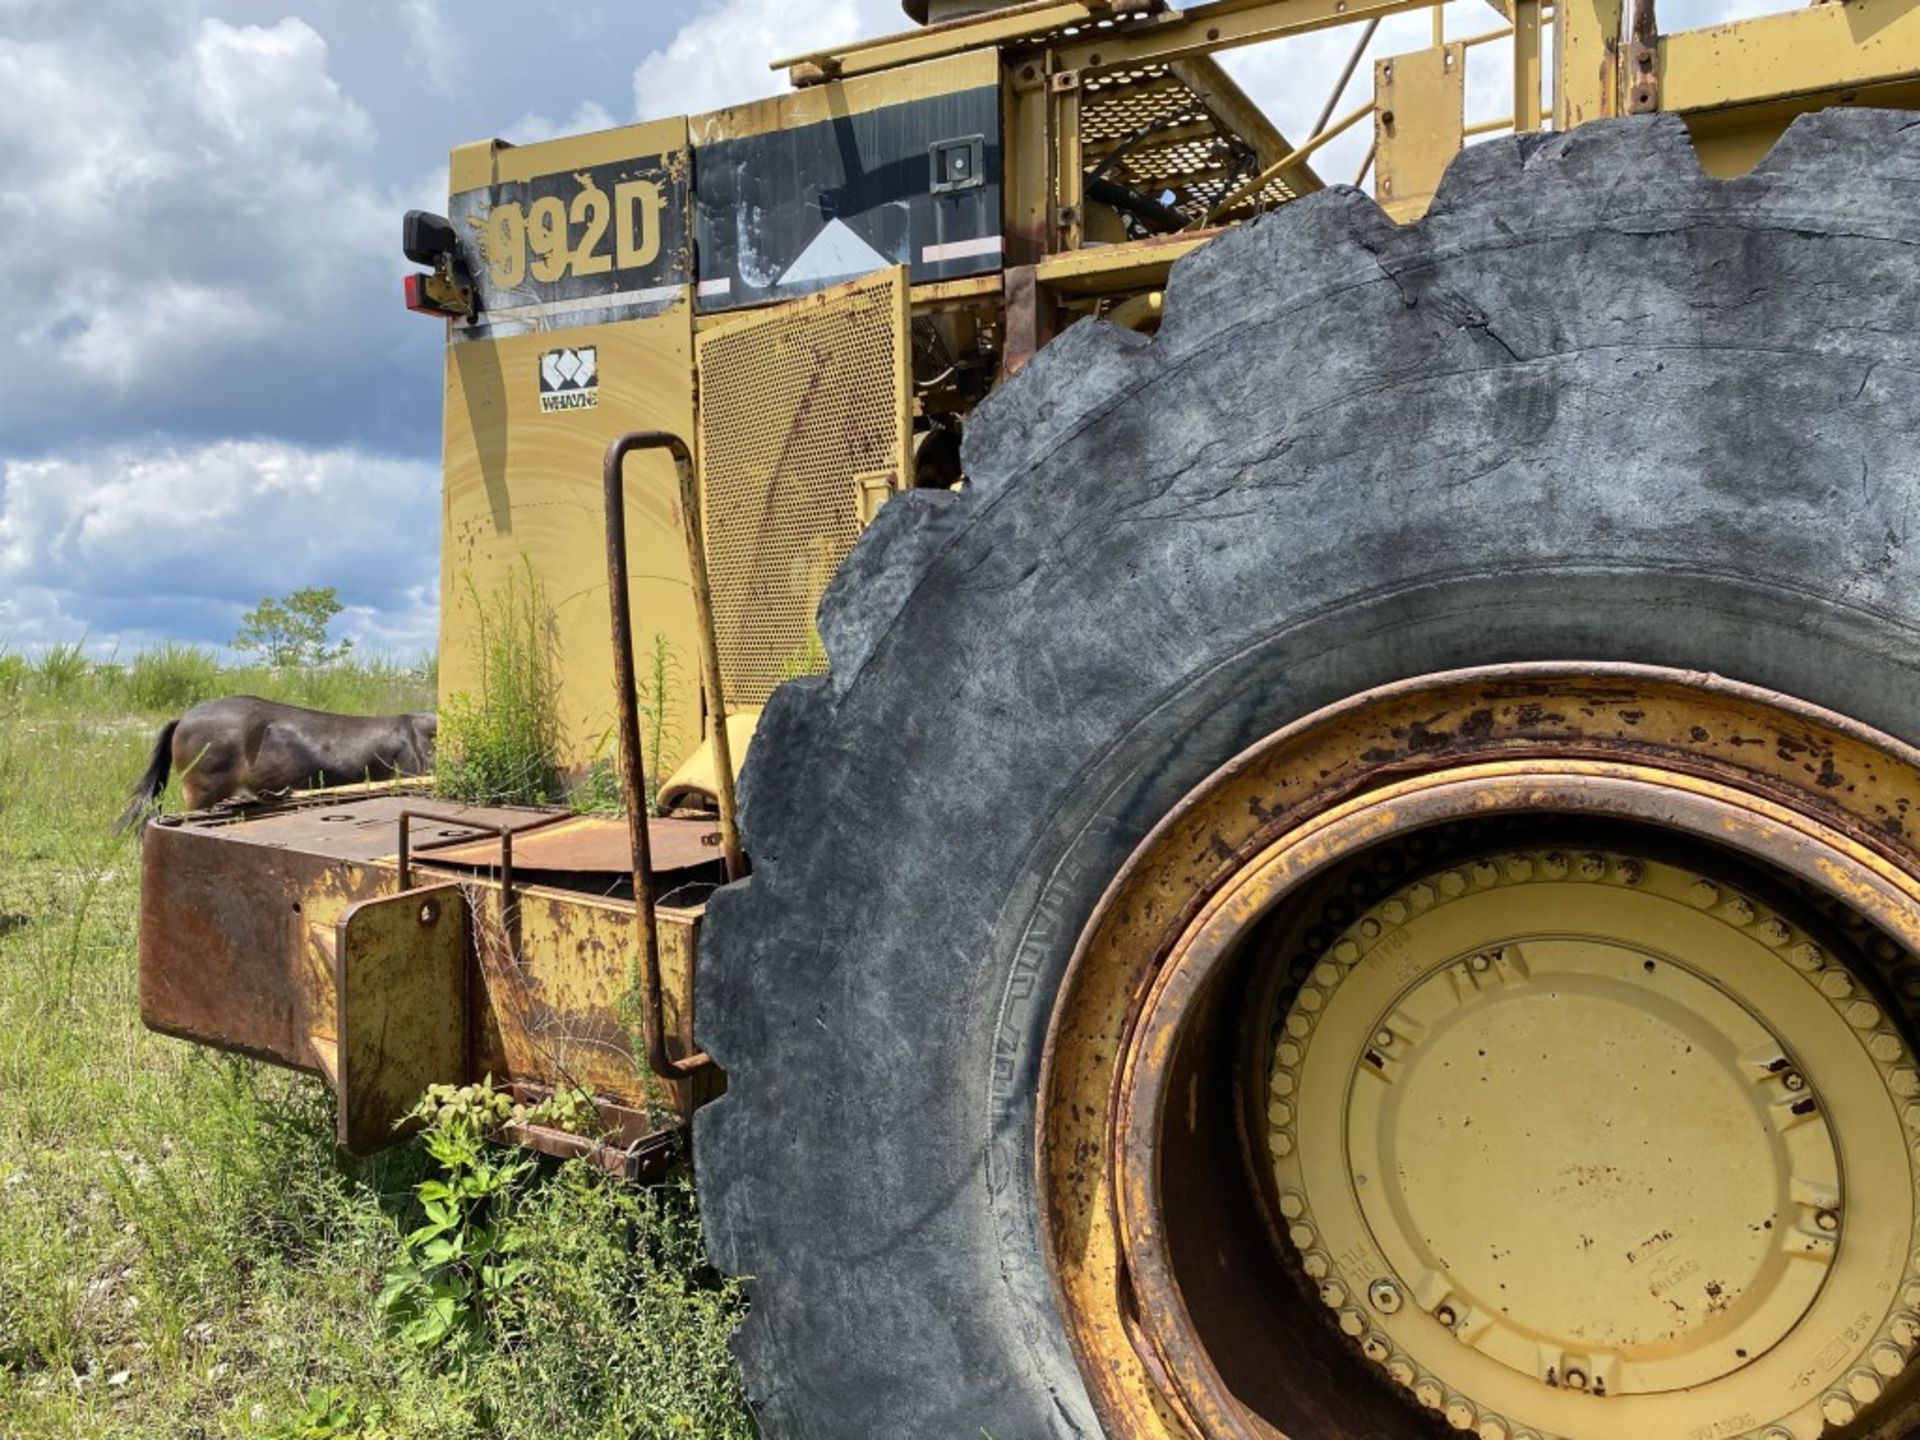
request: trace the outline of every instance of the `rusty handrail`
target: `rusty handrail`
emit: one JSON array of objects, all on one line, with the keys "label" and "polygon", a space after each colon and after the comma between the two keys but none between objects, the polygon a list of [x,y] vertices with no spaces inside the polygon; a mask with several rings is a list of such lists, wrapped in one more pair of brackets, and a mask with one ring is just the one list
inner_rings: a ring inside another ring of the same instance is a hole
[{"label": "rusty handrail", "polygon": [[714,743],[722,842],[727,878],[736,879],[745,871],[736,821],[733,777],[703,541],[700,534],[697,487],[690,452],[682,439],[664,431],[632,431],[616,437],[607,448],[603,466],[607,555],[621,774],[632,861],[636,929],[642,955],[643,1021],[649,1065],[655,1074],[669,1080],[683,1079],[713,1065],[703,1050],[678,1059],[667,1054],[655,900],[653,892],[644,756],[640,739],[637,686],[627,566],[623,472],[626,455],[641,449],[666,449],[672,455],[678,476],[703,672],[714,718]]},{"label": "rusty handrail", "polygon": [[501,862],[500,867],[503,915],[512,902],[513,874],[512,847],[512,830],[507,826],[415,808],[403,808],[398,815],[398,877],[400,890],[412,889],[411,820],[419,819],[495,835],[501,840]]}]

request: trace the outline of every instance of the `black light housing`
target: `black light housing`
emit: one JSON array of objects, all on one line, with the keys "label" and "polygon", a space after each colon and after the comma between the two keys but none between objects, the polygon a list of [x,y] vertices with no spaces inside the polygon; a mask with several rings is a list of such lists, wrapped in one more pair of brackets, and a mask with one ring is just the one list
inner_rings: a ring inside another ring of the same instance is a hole
[{"label": "black light housing", "polygon": [[444,217],[420,210],[409,210],[403,218],[403,252],[408,260],[420,265],[434,267],[445,257],[456,253],[456,236],[452,224]]},{"label": "black light housing", "polygon": [[406,276],[404,283],[405,302],[408,310],[448,318],[471,318],[475,311],[476,295],[458,249],[455,230],[447,218],[420,210],[409,210],[403,218],[403,252],[411,262],[431,268],[431,273]]}]

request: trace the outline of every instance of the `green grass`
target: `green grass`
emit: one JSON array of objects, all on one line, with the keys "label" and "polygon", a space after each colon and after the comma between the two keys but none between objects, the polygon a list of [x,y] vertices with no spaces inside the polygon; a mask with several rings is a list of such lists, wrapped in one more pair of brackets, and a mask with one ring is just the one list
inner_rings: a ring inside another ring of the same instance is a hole
[{"label": "green grass", "polygon": [[413,1192],[426,1167],[417,1144],[351,1163],[333,1148],[331,1099],[320,1082],[149,1034],[139,1025],[135,964],[137,848],[110,827],[161,723],[208,687],[342,709],[401,710],[431,705],[430,678],[417,667],[372,663],[310,674],[207,668],[206,656],[176,649],[114,665],[0,655],[0,1440],[212,1440],[546,1440],[750,1436],[725,1347],[740,1299],[705,1270],[685,1180],[650,1190],[620,1188],[584,1167],[543,1162],[510,1212],[529,1265],[510,1300],[489,1315],[486,1343],[454,1362],[409,1348],[376,1306],[382,1280],[420,1216]]}]

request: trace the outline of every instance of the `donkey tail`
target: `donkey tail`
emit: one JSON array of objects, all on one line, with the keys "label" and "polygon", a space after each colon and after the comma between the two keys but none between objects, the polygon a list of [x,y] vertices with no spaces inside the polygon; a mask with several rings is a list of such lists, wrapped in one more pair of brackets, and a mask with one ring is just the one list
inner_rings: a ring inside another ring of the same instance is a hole
[{"label": "donkey tail", "polygon": [[159,798],[166,788],[171,768],[171,749],[175,731],[180,721],[176,719],[167,723],[160,731],[147,769],[133,788],[127,805],[116,823],[116,832],[124,832],[131,827],[137,832],[143,830],[150,812],[157,807]]}]

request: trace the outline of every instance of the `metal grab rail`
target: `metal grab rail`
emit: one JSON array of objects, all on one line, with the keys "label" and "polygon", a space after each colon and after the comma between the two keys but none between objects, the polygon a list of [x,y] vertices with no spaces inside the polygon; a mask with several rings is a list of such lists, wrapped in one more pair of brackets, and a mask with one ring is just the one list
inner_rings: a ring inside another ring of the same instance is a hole
[{"label": "metal grab rail", "polygon": [[705,687],[711,704],[723,857],[728,880],[740,878],[746,870],[737,827],[733,773],[710,589],[699,521],[699,499],[691,455],[684,441],[667,431],[632,431],[615,438],[607,448],[603,468],[608,570],[622,784],[632,858],[635,913],[642,958],[643,1014],[649,1065],[658,1077],[681,1080],[712,1066],[712,1058],[702,1050],[678,1059],[667,1054],[655,900],[653,892],[643,752],[640,739],[636,671],[628,581],[623,474],[625,458],[635,450],[664,449],[671,453],[677,472]]},{"label": "metal grab rail", "polygon": [[513,905],[513,889],[512,830],[508,827],[474,819],[415,808],[405,808],[398,814],[398,887],[404,891],[412,888],[412,866],[411,821],[418,819],[494,835],[501,841],[501,886],[503,914]]}]

